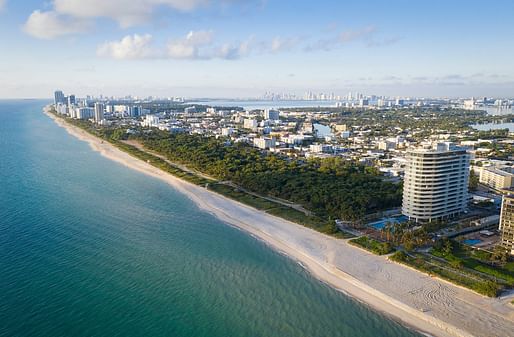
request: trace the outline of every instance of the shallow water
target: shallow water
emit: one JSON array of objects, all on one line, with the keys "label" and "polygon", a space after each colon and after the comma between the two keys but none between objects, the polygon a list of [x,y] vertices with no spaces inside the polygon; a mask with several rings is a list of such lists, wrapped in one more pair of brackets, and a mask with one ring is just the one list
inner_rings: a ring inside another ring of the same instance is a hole
[{"label": "shallow water", "polygon": [[191,201],[164,183],[110,161],[70,135],[41,113],[42,101],[0,101],[0,336],[279,336],[414,336],[419,335],[312,278],[300,265],[273,251],[262,242],[202,211]]}]

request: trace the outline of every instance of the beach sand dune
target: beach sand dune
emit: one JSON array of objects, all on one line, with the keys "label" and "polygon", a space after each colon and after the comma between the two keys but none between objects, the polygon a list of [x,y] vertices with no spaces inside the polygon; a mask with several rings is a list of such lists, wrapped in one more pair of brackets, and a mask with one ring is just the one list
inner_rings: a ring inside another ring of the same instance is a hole
[{"label": "beach sand dune", "polygon": [[47,114],[72,135],[89,143],[91,147],[109,159],[146,174],[160,179],[186,195],[202,209],[213,214],[225,222],[242,229],[265,242],[273,248],[300,262],[312,275],[335,288],[405,324],[431,335],[438,336],[496,336],[501,337],[514,336],[514,307],[509,303],[510,299],[493,299],[484,297],[462,288],[403,266],[349,245],[346,241],[336,239],[263,212],[181,180],[129,155],[115,147],[52,115]]}]

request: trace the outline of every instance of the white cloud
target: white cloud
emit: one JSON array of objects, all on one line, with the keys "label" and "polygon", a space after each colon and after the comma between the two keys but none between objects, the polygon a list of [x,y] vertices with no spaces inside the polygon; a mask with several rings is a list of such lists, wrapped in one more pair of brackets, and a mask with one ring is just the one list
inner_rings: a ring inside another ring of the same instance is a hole
[{"label": "white cloud", "polygon": [[304,49],[307,51],[315,51],[320,50],[329,51],[339,47],[350,43],[355,41],[359,41],[363,40],[368,42],[367,45],[372,46],[374,42],[373,37],[377,30],[375,26],[368,26],[361,29],[355,30],[347,30],[341,32],[335,36],[331,36],[324,38],[322,38],[308,45]]},{"label": "white cloud", "polygon": [[98,56],[114,58],[115,59],[142,59],[158,57],[161,55],[152,47],[153,38],[150,34],[142,35],[135,34],[132,36],[130,35],[126,36],[119,41],[106,42],[98,47],[97,52]]},{"label": "white cloud", "polygon": [[29,17],[23,28],[26,33],[41,39],[50,39],[61,36],[73,34],[82,33],[88,30],[90,26],[88,21],[81,19],[73,19],[59,14],[53,11],[49,11],[43,12],[36,9]]},{"label": "white cloud", "polygon": [[212,31],[190,31],[185,38],[172,41],[168,44],[168,51],[167,56],[172,59],[209,60],[215,58],[229,60],[238,59],[242,57],[247,56],[253,51],[253,36],[241,43],[224,43],[220,45],[214,44],[214,35]]},{"label": "white cloud", "polygon": [[237,59],[241,57],[241,45],[233,45],[229,43],[227,43],[222,45],[214,50],[211,56],[211,58],[219,58],[227,60],[232,60]]},{"label": "white cloud", "polygon": [[351,30],[345,31],[340,33],[337,40],[341,43],[345,43],[360,39],[369,37],[372,34],[376,32],[376,28],[373,26],[368,26],[364,28],[359,30]]},{"label": "white cloud", "polygon": [[[109,41],[102,44],[97,48],[97,56],[106,57],[120,60],[125,59],[145,59],[156,58],[186,60],[200,60],[223,59],[230,60],[248,56],[255,50],[254,38],[252,37],[245,41],[240,43],[230,43],[216,44],[214,40],[214,33],[208,29],[201,31],[190,31],[187,35],[182,38],[171,40],[166,46],[160,47],[154,47],[153,42],[153,38],[150,34],[142,35],[128,35],[118,41]],[[264,45],[264,42],[258,45]]]},{"label": "white cloud", "polygon": [[205,58],[200,55],[200,48],[206,46],[211,45],[213,40],[213,31],[190,31],[185,38],[174,40],[169,42],[167,47],[168,51],[168,57],[176,59],[192,59]]},{"label": "white cloud", "polygon": [[140,24],[149,20],[157,7],[164,6],[181,11],[190,11],[199,7],[207,4],[210,0],[91,0],[87,1],[81,0],[54,0],[54,7],[57,12],[80,18],[92,18],[105,17],[110,18],[116,21],[124,28]]},{"label": "white cloud", "polygon": [[271,52],[275,53],[283,51],[287,51],[293,49],[300,41],[300,39],[296,37],[290,38],[284,38],[277,36],[272,40],[271,45]]}]

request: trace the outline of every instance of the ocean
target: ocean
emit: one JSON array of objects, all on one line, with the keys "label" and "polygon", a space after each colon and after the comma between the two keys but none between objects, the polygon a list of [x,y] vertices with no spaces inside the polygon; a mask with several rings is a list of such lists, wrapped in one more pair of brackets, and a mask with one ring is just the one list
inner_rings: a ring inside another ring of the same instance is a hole
[{"label": "ocean", "polygon": [[40,111],[47,102],[38,100],[3,100],[0,106],[0,336],[176,336],[185,337],[274,336],[278,337],[357,336],[420,336],[413,331],[318,281],[297,263],[271,249],[265,244],[242,231],[227,225],[212,215],[201,210],[189,199],[164,183],[104,158],[85,143],[71,136]]}]

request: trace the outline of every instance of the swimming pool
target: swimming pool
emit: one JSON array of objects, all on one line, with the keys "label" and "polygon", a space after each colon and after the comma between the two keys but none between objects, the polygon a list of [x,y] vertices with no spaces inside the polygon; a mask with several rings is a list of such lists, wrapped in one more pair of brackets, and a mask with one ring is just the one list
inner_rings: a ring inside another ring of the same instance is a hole
[{"label": "swimming pool", "polygon": [[463,243],[467,245],[474,245],[478,244],[482,242],[482,240],[478,239],[466,239],[468,240],[464,240]]},{"label": "swimming pool", "polygon": [[404,222],[408,220],[408,216],[400,215],[402,216],[384,218],[378,221],[369,224],[369,226],[370,226],[378,230],[379,230],[383,229],[388,222],[391,223],[396,224]]}]

